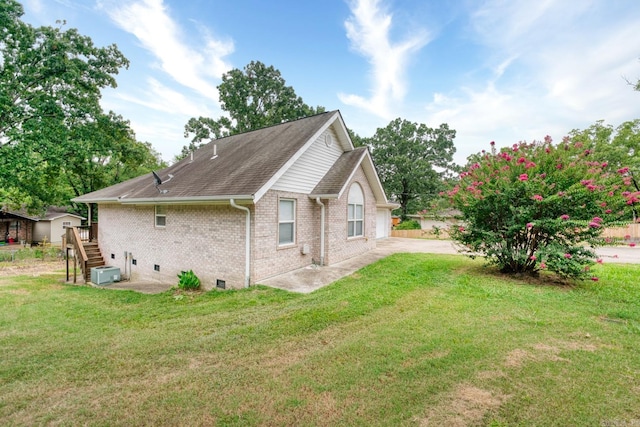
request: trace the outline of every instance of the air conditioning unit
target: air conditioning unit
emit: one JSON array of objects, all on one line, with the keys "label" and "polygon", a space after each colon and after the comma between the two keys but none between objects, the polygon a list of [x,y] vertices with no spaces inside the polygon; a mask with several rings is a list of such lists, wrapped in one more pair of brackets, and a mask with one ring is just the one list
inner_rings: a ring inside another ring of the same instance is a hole
[{"label": "air conditioning unit", "polygon": [[118,267],[106,266],[102,266],[100,267],[95,267],[91,269],[91,282],[97,285],[107,285],[116,282],[120,281],[120,270]]}]

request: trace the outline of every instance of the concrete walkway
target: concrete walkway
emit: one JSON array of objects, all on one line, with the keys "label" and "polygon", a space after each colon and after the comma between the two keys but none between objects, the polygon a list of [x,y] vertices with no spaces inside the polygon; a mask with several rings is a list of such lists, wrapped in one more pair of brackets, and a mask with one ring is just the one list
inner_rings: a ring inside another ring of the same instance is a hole
[{"label": "concrete walkway", "polygon": [[[323,267],[306,267],[266,279],[260,281],[260,284],[293,292],[309,293],[330,284],[339,279],[355,272],[361,268],[394,253],[418,253],[459,254],[452,241],[446,240],[436,240],[401,238],[392,237],[378,241],[376,249],[336,264]],[[640,263],[640,247],[619,246],[599,248],[595,250],[605,263]],[[126,282],[126,281],[103,286],[106,288],[115,289],[132,290],[144,293],[160,293],[168,290],[176,284]]]},{"label": "concrete walkway", "polygon": [[299,293],[310,293],[358,270],[376,261],[394,253],[424,253],[457,254],[452,242],[447,240],[435,240],[400,238],[393,237],[377,241],[377,248],[366,253],[332,265],[323,267],[309,266],[266,279],[260,281],[260,284]]}]

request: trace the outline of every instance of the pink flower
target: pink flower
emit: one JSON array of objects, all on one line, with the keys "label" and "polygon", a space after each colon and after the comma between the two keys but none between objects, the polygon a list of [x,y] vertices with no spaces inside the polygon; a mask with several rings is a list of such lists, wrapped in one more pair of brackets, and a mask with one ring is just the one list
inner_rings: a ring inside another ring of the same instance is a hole
[{"label": "pink flower", "polygon": [[459,232],[464,232],[465,231],[464,227],[459,227]]},{"label": "pink flower", "polygon": [[491,141],[490,144],[491,146],[495,146],[495,141]]},{"label": "pink flower", "polygon": [[631,236],[627,234],[627,235],[624,236],[625,241],[626,240],[630,240]]},{"label": "pink flower", "polygon": [[517,160],[517,164],[525,163],[526,161],[527,160],[523,157],[521,157]]},{"label": "pink flower", "polygon": [[565,194],[566,193],[561,191],[557,193],[558,197],[563,197]]},{"label": "pink flower", "polygon": [[530,161],[526,163],[525,168],[528,169],[535,167],[537,165],[534,162]]},{"label": "pink flower", "polygon": [[560,219],[564,220],[568,220],[570,218],[569,215],[565,214],[564,214],[560,216]]},{"label": "pink flower", "polygon": [[616,171],[620,174],[624,174],[628,172],[629,172],[629,168],[628,167],[624,167],[619,169]]},{"label": "pink flower", "polygon": [[595,228],[599,228],[601,225],[597,222],[593,222],[593,221],[588,224],[590,226],[588,227]]},{"label": "pink flower", "polygon": [[612,212],[612,210],[610,209],[608,209],[604,212],[607,214],[611,214]]},{"label": "pink flower", "polygon": [[557,164],[556,168],[558,169],[562,169],[563,167],[563,165],[561,164]]},{"label": "pink flower", "polygon": [[532,196],[532,199],[538,201],[542,201],[543,199],[544,198],[540,195],[536,194],[537,195]]},{"label": "pink flower", "polygon": [[636,244],[632,242],[633,243],[629,243],[630,248],[631,247],[635,247],[636,245]]},{"label": "pink flower", "polygon": [[548,266],[543,262],[541,262],[539,266],[541,270],[542,269],[544,269]]},{"label": "pink flower", "polygon": [[528,179],[528,174],[522,174],[519,176],[519,180],[522,181],[527,181]]},{"label": "pink flower", "polygon": [[592,220],[593,222],[600,223],[602,222],[602,218],[598,217],[594,217]]},{"label": "pink flower", "polygon": [[591,277],[591,280],[595,282],[599,281],[599,278],[597,277]]},{"label": "pink flower", "polygon": [[533,228],[534,224],[532,223],[527,223],[526,225],[527,229],[529,229]]},{"label": "pink flower", "polygon": [[538,258],[534,255],[533,255],[529,258],[534,261]]},{"label": "pink flower", "polygon": [[605,202],[603,202],[599,205],[602,207],[606,207],[607,205],[607,203]]},{"label": "pink flower", "polygon": [[565,253],[564,256],[564,258],[569,259],[573,258],[572,257],[572,255],[568,253]]},{"label": "pink flower", "polygon": [[599,257],[596,261],[597,263],[602,264],[603,262],[604,261],[600,258]]}]

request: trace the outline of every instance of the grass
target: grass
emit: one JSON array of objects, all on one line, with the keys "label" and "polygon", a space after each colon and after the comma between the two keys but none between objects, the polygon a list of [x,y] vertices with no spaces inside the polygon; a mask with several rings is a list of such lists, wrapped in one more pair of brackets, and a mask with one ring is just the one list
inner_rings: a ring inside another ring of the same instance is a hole
[{"label": "grass", "polygon": [[4,425],[491,425],[636,425],[640,419],[640,265],[598,265],[599,281],[570,286],[549,285],[501,277],[478,263],[459,256],[393,255],[310,295],[299,295],[259,286],[247,290],[175,295],[171,292],[155,295],[62,284],[62,274],[0,278],[0,422]]}]

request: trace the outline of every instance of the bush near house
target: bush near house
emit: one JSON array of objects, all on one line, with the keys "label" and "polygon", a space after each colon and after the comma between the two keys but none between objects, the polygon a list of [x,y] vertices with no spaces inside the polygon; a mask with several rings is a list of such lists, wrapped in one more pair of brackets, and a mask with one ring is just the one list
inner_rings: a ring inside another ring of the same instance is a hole
[{"label": "bush near house", "polygon": [[405,220],[400,223],[396,226],[393,228],[396,230],[408,230],[421,229],[421,226],[419,222],[415,220]]},{"label": "bush near house", "polygon": [[581,142],[566,139],[555,145],[549,136],[543,142],[520,143],[496,152],[492,141],[490,153],[482,153],[460,176],[460,181],[447,193],[453,206],[462,212],[464,225],[452,229],[452,237],[466,248],[470,254],[484,254],[487,261],[498,266],[502,272],[534,274],[546,269],[566,278],[598,280],[590,272],[590,266],[596,262],[596,254],[591,248],[605,243],[601,237],[602,229],[609,224],[631,216],[629,211],[637,204],[640,192],[633,191],[629,168],[611,169],[606,162],[592,160],[592,152],[584,147]]}]

